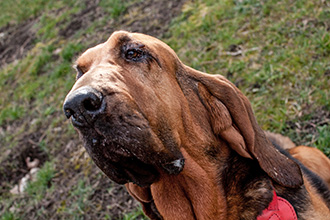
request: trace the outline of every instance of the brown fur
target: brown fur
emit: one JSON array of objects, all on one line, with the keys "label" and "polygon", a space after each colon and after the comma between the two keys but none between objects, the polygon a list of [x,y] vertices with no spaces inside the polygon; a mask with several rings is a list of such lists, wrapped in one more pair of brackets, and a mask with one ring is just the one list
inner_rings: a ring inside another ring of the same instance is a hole
[{"label": "brown fur", "polygon": [[305,146],[296,146],[289,138],[279,134],[269,132],[265,132],[267,137],[270,140],[284,149],[287,149],[290,154],[301,162],[309,169],[321,177],[325,181],[327,182],[328,186],[330,186],[330,162],[329,158],[316,148],[313,148]]},{"label": "brown fur", "polygon": [[315,173],[319,175],[323,180],[327,182],[328,186],[330,186],[330,171],[329,173],[330,167],[330,161],[328,157],[327,157],[319,150],[318,149],[305,146],[298,146],[294,148],[289,150],[290,154],[295,158],[302,162],[305,166]]},{"label": "brown fur", "polygon": [[292,142],[292,140],[291,139],[280,134],[274,133],[267,131],[265,131],[265,133],[267,137],[271,142],[276,144],[284,149],[291,149],[297,146]]},{"label": "brown fur", "polygon": [[311,205],[306,210],[304,214],[305,219],[313,219],[324,220],[328,220],[330,216],[329,215],[329,208],[323,201],[322,197],[321,197],[313,186],[312,187],[310,183],[306,178],[305,180],[305,185],[308,192],[308,195],[310,195]]},{"label": "brown fur", "polygon": [[[67,117],[72,117],[86,149],[100,169],[113,180],[125,185],[133,197],[140,201],[146,214],[152,219],[216,219],[220,220],[255,219],[268,205],[272,198],[273,190],[293,204],[299,219],[321,219],[325,216],[330,216],[326,195],[319,195],[315,185],[309,183],[314,179],[305,177],[306,173],[292,158],[273,146],[257,123],[248,99],[234,85],[221,75],[211,75],[197,71],[183,64],[172,49],[159,40],[146,35],[121,31],[113,34],[106,42],[88,50],[77,60],[78,78],[63,106]],[[77,97],[89,91],[97,96],[101,104],[85,103],[76,103]],[[303,155],[302,163],[312,161]]]}]

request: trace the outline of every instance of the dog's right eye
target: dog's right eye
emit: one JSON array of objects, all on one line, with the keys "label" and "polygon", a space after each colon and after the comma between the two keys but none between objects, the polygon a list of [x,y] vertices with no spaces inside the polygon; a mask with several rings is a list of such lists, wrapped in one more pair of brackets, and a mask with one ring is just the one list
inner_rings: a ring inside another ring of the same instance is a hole
[{"label": "dog's right eye", "polygon": [[139,61],[142,57],[143,59],[144,53],[142,50],[137,49],[128,49],[125,54],[125,58],[128,60],[137,61]]}]

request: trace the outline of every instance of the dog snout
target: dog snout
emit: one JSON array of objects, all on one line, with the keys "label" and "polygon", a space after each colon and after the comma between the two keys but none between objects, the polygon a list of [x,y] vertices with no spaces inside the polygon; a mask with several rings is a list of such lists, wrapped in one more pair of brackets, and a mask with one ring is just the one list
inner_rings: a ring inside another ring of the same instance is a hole
[{"label": "dog snout", "polygon": [[88,86],[84,86],[76,90],[69,94],[65,100],[63,107],[64,112],[67,118],[71,118],[74,125],[77,126],[83,126],[90,125],[95,119],[98,115],[102,114],[105,110],[105,102],[102,93]]}]

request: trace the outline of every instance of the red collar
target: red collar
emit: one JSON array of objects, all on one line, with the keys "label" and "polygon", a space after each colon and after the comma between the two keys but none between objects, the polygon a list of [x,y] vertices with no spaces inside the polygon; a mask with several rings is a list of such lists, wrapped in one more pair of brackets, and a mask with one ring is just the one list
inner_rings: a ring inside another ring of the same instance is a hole
[{"label": "red collar", "polygon": [[286,200],[284,198],[278,197],[274,189],[273,194],[273,200],[265,210],[263,210],[262,214],[257,217],[257,220],[297,220],[297,216],[294,209],[290,203]]}]

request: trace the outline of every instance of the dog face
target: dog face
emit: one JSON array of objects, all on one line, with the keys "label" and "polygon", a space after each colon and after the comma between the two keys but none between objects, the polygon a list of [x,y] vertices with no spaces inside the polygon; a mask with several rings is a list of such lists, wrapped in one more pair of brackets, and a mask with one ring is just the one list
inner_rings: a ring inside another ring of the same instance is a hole
[{"label": "dog face", "polygon": [[175,77],[175,63],[177,59],[171,49],[165,44],[158,40],[148,36],[137,34],[129,34],[125,32],[116,32],[106,42],[86,51],[76,62],[77,73],[77,81],[65,99],[64,110],[67,117],[71,117],[72,123],[78,131],[86,149],[94,161],[105,174],[118,183],[134,182],[140,185],[149,185],[157,179],[160,169],[171,174],[179,173],[183,169],[184,159],[179,149],[180,143],[179,127],[183,127],[180,120],[182,112],[180,99],[184,98]]},{"label": "dog face", "polygon": [[[87,151],[100,169],[110,178],[116,182],[122,184],[132,182],[142,186],[148,186],[159,179],[161,173],[172,174],[179,174],[184,167],[185,160],[179,148],[190,148],[189,152],[194,154],[194,159],[207,163],[207,155],[203,154],[203,147],[218,148],[225,145],[237,152],[240,156],[258,161],[261,168],[274,180],[283,186],[292,187],[299,187],[303,182],[299,166],[276,150],[268,140],[264,133],[255,120],[249,101],[236,87],[221,75],[214,76],[197,71],[182,64],[172,49],[161,41],[146,35],[121,31],[113,33],[106,42],[88,50],[77,60],[77,81],[67,96],[64,103],[64,111],[78,131]],[[216,154],[217,160],[222,160]]]}]

